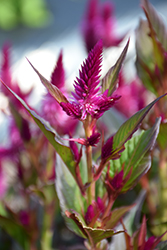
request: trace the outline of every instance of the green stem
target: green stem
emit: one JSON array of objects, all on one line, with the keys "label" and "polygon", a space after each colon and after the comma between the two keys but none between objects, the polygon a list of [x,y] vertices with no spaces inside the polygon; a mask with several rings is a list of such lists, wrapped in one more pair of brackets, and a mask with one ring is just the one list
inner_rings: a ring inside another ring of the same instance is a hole
[{"label": "green stem", "polygon": [[[89,205],[91,204],[94,199],[95,201],[95,182],[93,182],[93,178],[92,163],[92,147],[90,146],[86,146],[86,154],[87,166],[88,182],[89,184],[90,182],[90,185],[87,190],[88,203]],[[90,125],[91,121],[91,117],[89,115],[85,121],[84,125],[85,133],[86,138],[90,137],[92,134],[92,130]]]}]

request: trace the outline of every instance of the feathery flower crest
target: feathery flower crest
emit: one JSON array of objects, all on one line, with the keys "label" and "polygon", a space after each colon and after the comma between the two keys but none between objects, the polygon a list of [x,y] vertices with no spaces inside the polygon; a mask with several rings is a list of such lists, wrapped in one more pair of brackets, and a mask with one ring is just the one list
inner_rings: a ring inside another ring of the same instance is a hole
[{"label": "feathery flower crest", "polygon": [[100,74],[101,68],[102,56],[103,46],[101,39],[90,52],[79,73],[79,78],[77,78],[74,84],[75,92],[72,93],[74,100],[73,102],[66,102],[68,103],[61,102],[60,104],[65,112],[70,116],[78,119],[85,120],[89,114],[93,119],[98,119],[106,111],[113,106],[116,100],[117,100],[121,97],[119,96],[112,97],[107,95],[109,91],[105,91],[103,94],[101,91],[101,87],[99,86],[100,80]]}]

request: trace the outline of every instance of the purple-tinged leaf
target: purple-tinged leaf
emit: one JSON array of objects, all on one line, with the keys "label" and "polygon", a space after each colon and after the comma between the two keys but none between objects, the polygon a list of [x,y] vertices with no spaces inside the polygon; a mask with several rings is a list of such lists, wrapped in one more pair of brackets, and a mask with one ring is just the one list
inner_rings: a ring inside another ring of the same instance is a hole
[{"label": "purple-tinged leaf", "polygon": [[166,51],[167,51],[167,30],[162,19],[158,14],[154,7],[150,4],[148,0],[142,0],[141,3],[143,10],[144,8],[145,14],[146,14],[148,19],[156,33],[158,39],[163,46]]},{"label": "purple-tinged leaf", "polygon": [[111,214],[111,218],[106,218],[106,222],[104,226],[105,230],[106,229],[114,228],[118,223],[119,221],[120,223],[120,219],[135,205],[131,205],[129,206],[125,206],[118,208],[114,209]]},{"label": "purple-tinged leaf", "polygon": [[51,83],[55,86],[60,89],[64,87],[65,83],[65,73],[63,65],[63,56],[62,51],[61,51],[58,58],[57,63],[51,76]]},{"label": "purple-tinged leaf", "polygon": [[39,77],[44,86],[46,87],[48,91],[55,99],[58,103],[64,102],[62,103],[68,103],[68,100],[66,98],[58,88],[47,80],[47,79],[43,77],[31,63],[28,59],[27,59],[30,64]]},{"label": "purple-tinged leaf", "polygon": [[79,215],[74,212],[72,213],[68,211],[66,211],[66,216],[74,221],[80,230],[84,235],[87,239],[88,238],[92,246],[93,244],[94,248],[96,244],[102,240],[113,236],[114,235],[120,233],[124,232],[123,231],[119,231],[115,232],[113,229],[109,229],[93,228],[89,227],[85,225],[84,224],[81,220],[79,216]]},{"label": "purple-tinged leaf", "polygon": [[50,143],[52,144],[56,151],[60,156],[71,173],[74,177],[75,179],[75,161],[74,156],[70,148],[64,145],[59,142],[60,139],[55,130],[51,127],[49,123],[35,113],[35,111],[31,110],[25,102],[15,93],[1,80],[0,80],[3,85],[16,97],[16,99],[20,101],[20,102],[28,112],[44,134]]},{"label": "purple-tinged leaf", "polygon": [[118,160],[112,161],[110,163],[110,175],[114,177],[115,171],[119,171],[122,167],[123,164],[124,167],[124,179],[130,172],[130,178],[128,178],[126,183],[124,185],[120,191],[121,192],[126,192],[136,184],[139,180],[149,169],[151,165],[151,162],[150,151],[154,145],[156,139],[159,131],[159,129],[161,118],[157,118],[157,119],[153,127],[148,130],[143,132],[139,135],[132,137],[132,139],[126,142],[124,152],[122,152],[121,156]]},{"label": "purple-tinged leaf", "polygon": [[145,241],[145,240],[147,233],[146,221],[146,217],[144,215],[142,222],[139,233],[138,238],[138,247],[142,246]]},{"label": "purple-tinged leaf", "polygon": [[102,90],[103,94],[108,88],[108,96],[111,96],[113,93],[115,91],[118,77],[121,67],[127,53],[128,48],[129,44],[129,39],[128,41],[120,56],[114,66],[109,69],[109,70],[102,80]]}]

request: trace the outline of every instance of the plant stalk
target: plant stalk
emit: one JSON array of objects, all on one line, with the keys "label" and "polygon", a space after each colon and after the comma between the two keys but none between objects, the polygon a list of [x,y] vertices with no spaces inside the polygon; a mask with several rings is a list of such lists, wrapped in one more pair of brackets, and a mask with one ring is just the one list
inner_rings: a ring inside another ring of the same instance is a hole
[{"label": "plant stalk", "polygon": [[[92,163],[92,146],[86,146],[86,153],[87,169],[88,179],[88,183],[90,183],[90,185],[87,190],[88,204],[89,205],[91,204],[94,199],[95,201],[95,182],[93,182],[93,178]],[[91,118],[92,117],[88,116],[84,123],[85,135],[86,138],[90,137],[92,134],[92,130],[90,125],[91,123]]]}]

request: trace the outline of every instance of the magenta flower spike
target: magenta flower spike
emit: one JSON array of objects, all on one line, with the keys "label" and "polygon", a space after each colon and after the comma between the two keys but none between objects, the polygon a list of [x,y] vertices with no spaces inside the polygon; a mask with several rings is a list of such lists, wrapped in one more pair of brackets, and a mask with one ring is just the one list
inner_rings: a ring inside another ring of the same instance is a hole
[{"label": "magenta flower spike", "polygon": [[81,120],[85,120],[89,115],[93,119],[97,119],[102,116],[104,112],[111,108],[114,104],[116,100],[120,99],[120,96],[112,97],[107,95],[108,91],[105,91],[103,94],[101,91],[101,87],[99,86],[100,80],[100,76],[102,57],[102,53],[103,45],[101,39],[90,52],[80,71],[79,72],[79,76],[74,83],[75,93],[72,93],[73,97],[74,97],[74,101],[70,102],[65,102],[67,103],[61,102],[60,104],[65,112],[70,116]]}]

